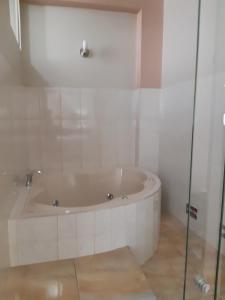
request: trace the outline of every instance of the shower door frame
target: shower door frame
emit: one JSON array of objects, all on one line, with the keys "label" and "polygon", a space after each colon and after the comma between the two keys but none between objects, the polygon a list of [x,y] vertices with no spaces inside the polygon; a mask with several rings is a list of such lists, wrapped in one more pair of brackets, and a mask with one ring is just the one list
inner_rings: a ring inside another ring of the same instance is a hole
[{"label": "shower door frame", "polygon": [[[188,198],[188,202],[187,207],[189,208],[191,206],[192,192],[192,177],[194,153],[194,147],[195,125],[196,108],[197,100],[197,88],[198,84],[199,64],[199,60],[200,38],[201,18],[202,0],[198,0],[198,6],[197,29],[197,33],[196,56],[195,67],[194,90],[194,97],[192,117],[192,128],[191,145],[190,168],[189,185]],[[221,207],[219,225],[218,239],[217,250],[217,255],[215,271],[215,287],[213,297],[214,300],[218,300],[219,293],[218,289],[219,281],[219,275],[221,264],[221,252],[222,248],[223,228],[223,224],[225,217],[225,211],[224,213],[225,205],[225,156],[224,159],[224,163],[222,191]],[[188,265],[189,267],[188,261],[190,245],[189,240],[190,242],[190,229],[191,215],[188,209],[187,217],[186,245],[185,266],[184,273],[183,296],[183,300],[186,300],[187,285],[187,281]]]}]

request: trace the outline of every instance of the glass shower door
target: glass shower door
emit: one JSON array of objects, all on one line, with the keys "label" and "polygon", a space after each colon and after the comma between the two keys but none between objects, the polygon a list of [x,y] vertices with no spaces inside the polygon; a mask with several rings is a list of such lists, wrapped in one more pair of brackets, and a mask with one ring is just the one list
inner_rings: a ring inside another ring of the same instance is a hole
[{"label": "glass shower door", "polygon": [[184,299],[191,300],[198,300],[202,299],[213,300],[222,300],[225,295],[225,246],[224,244],[225,230],[223,218],[224,198],[223,192],[224,180],[224,171],[225,143],[224,139],[225,133],[225,129],[224,125],[225,119],[224,115],[225,111],[225,37],[225,0],[216,0],[214,1],[200,1],[199,10],[199,32],[197,61],[196,82],[195,108],[193,140],[190,197],[187,207],[188,219],[188,229],[187,252],[186,269],[184,289]]},{"label": "glass shower door", "polygon": [[224,165],[224,178],[223,187],[222,204],[221,215],[220,232],[220,236],[218,249],[217,270],[215,284],[214,300],[221,300],[225,299],[225,213],[224,215],[225,211],[224,212],[225,206],[225,163]]}]

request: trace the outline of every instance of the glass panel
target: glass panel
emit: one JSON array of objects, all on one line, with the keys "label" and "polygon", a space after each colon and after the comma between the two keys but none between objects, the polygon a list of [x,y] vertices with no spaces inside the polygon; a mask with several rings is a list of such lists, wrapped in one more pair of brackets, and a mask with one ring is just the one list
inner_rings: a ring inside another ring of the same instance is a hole
[{"label": "glass panel", "polygon": [[[216,68],[216,89],[218,97],[216,98],[217,116],[218,119],[221,118],[221,113],[225,113],[225,106],[224,95],[225,87],[224,83],[225,73],[225,59],[224,55],[225,51],[225,41],[224,37],[225,31],[225,20],[224,16],[225,14],[225,1],[221,0],[219,2],[218,22],[217,35]],[[224,206],[225,196],[225,166],[224,168],[224,174],[223,191],[222,200],[223,198],[222,209],[223,218],[221,221],[220,231],[220,235],[221,239],[219,245],[219,250],[217,266],[218,266],[216,281],[215,299],[222,300],[225,296],[225,239],[225,226]],[[217,120],[217,126],[215,126],[215,130],[217,127],[216,142],[219,148],[225,139],[225,131],[223,126],[223,129]],[[225,151],[223,146],[223,152],[219,151],[217,155],[217,159],[216,164],[217,168],[217,172],[221,173],[222,166],[224,165],[224,155]],[[225,127],[225,118],[223,114],[223,124]]]},{"label": "glass panel", "polygon": [[216,297],[217,285],[217,270],[218,264],[217,255],[218,251],[219,231],[221,220],[221,203],[223,187],[224,155],[224,135],[223,112],[225,112],[224,93],[224,53],[225,49],[224,44],[224,27],[225,3],[221,0],[215,1],[202,1],[200,9],[199,48],[197,81],[196,98],[195,123],[193,147],[193,156],[192,173],[191,190],[189,210],[189,229],[187,261],[186,288],[185,299],[191,299],[195,300],[204,299],[221,299]]},{"label": "glass panel", "polygon": [[20,5],[19,0],[9,0],[10,18],[10,24],[15,36],[20,49],[21,49],[21,32],[20,15]]},{"label": "glass panel", "polygon": [[188,199],[190,164],[191,142],[191,131],[193,123],[192,111],[193,113],[195,73],[198,10],[198,1],[175,0],[175,1],[168,0],[164,2],[164,14],[163,77],[163,84],[160,108],[161,117],[160,122],[159,172],[159,175],[162,182],[162,211],[161,228],[159,244],[157,251],[153,257],[147,264],[145,270],[149,280],[150,285],[157,299],[169,300],[167,299],[181,300],[183,296],[183,284],[185,260],[186,228],[187,219],[185,210]]},{"label": "glass panel", "polygon": [[224,179],[223,186],[222,205],[221,214],[220,233],[220,237],[218,249],[217,268],[216,278],[215,283],[215,293],[214,291],[215,296],[214,299],[216,299],[220,300],[224,299],[225,293],[225,274],[224,270],[225,270],[224,266],[225,260],[225,242],[224,244],[225,236],[224,214],[225,196],[225,164],[224,166]]}]

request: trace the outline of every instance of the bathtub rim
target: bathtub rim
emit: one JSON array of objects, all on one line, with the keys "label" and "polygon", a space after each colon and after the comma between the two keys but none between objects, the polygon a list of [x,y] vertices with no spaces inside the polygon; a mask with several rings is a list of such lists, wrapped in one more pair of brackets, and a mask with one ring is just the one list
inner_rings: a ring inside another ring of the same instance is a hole
[{"label": "bathtub rim", "polygon": [[[45,217],[50,216],[67,215],[91,211],[104,210],[108,208],[118,207],[127,205],[138,202],[145,199],[152,197],[160,192],[161,194],[161,181],[157,175],[151,172],[147,171],[142,168],[132,167],[117,167],[114,169],[119,169],[134,170],[146,175],[146,179],[143,183],[144,187],[142,191],[132,194],[127,196],[127,200],[120,197],[115,198],[112,200],[107,202],[103,202],[98,204],[80,207],[54,207],[47,204],[34,203],[32,206],[34,210],[30,211],[27,210],[31,200],[29,196],[32,188],[20,187],[18,192],[18,196],[17,198],[9,219],[33,218],[34,217]],[[151,186],[151,179],[155,180],[154,186]],[[80,171],[76,173],[81,173]]]}]

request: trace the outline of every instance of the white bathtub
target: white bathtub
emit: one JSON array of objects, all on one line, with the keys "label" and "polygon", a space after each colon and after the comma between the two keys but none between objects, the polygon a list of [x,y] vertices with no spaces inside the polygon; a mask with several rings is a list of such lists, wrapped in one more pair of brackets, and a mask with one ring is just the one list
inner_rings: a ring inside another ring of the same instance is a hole
[{"label": "white bathtub", "polygon": [[[9,221],[9,240],[11,265],[15,266],[61,259],[74,258],[109,251],[126,246],[130,247],[139,262],[143,263],[151,257],[156,249],[158,244],[160,220],[161,194],[161,183],[156,175],[142,170],[131,168],[118,168],[113,170],[104,170],[96,172],[65,175],[59,174],[46,174],[34,176],[32,187],[18,186],[18,196]],[[111,200],[107,198],[108,192],[115,197]],[[52,206],[57,199],[58,207]]]}]

